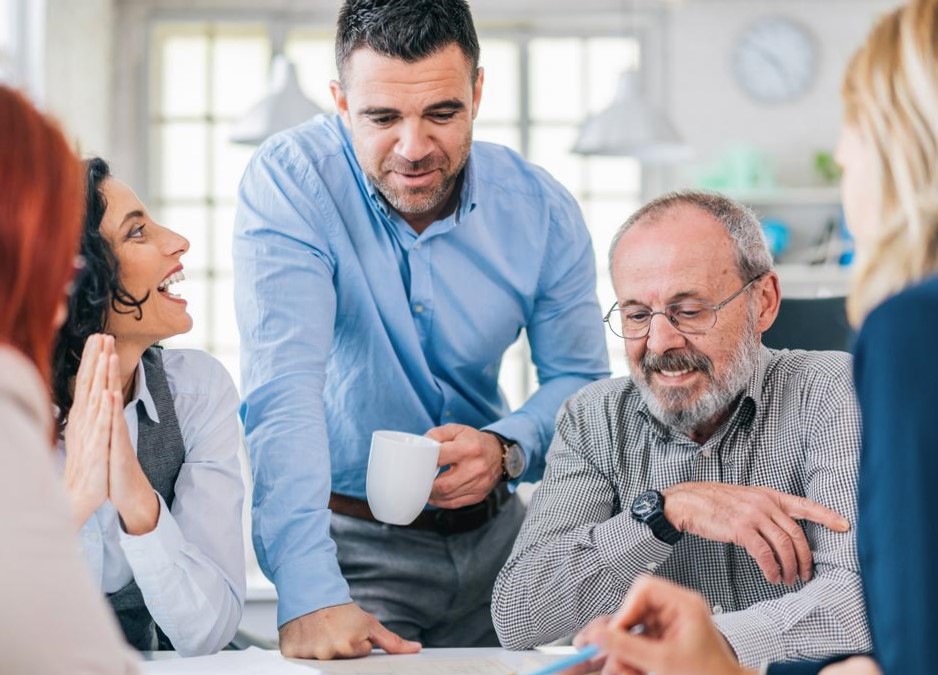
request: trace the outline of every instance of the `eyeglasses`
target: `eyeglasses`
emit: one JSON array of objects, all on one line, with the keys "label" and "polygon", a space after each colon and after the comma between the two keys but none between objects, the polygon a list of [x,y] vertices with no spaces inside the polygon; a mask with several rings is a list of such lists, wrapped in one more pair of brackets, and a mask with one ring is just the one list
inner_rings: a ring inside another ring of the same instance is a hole
[{"label": "eyeglasses", "polygon": [[715,325],[719,311],[744,292],[765,275],[761,274],[752,279],[737,291],[717,304],[713,305],[704,302],[688,300],[669,304],[661,311],[655,311],[644,305],[632,304],[621,307],[616,302],[602,319],[616,336],[626,339],[642,339],[649,335],[652,318],[659,314],[665,316],[671,325],[681,333],[695,335],[704,333]]}]

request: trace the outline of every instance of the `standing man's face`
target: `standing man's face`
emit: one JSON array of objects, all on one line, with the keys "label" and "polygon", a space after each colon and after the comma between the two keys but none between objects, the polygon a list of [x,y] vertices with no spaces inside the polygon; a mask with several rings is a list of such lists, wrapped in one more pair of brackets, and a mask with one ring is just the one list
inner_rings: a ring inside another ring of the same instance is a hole
[{"label": "standing man's face", "polygon": [[331,89],[337,108],[350,132],[356,155],[366,175],[391,205],[419,232],[433,222],[446,206],[459,174],[468,159],[472,137],[472,123],[478,110],[483,80],[481,68],[475,83],[472,78],[471,66],[458,45],[452,44],[425,59],[412,63],[381,55],[367,48],[361,48],[352,53],[345,68],[344,83],[332,82]]}]

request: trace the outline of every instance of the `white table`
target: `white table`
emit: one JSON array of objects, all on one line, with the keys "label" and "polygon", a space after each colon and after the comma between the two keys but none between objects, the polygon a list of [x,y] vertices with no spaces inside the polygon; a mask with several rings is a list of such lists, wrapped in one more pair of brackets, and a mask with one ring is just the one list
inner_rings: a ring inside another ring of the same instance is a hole
[{"label": "white table", "polygon": [[539,651],[514,652],[497,648],[437,649],[424,649],[419,654],[391,656],[378,652],[364,659],[338,661],[316,662],[316,667],[323,672],[332,675],[475,675],[483,673],[487,675],[507,675],[511,673],[522,673],[538,669],[565,654],[572,653],[572,648],[545,648]]},{"label": "white table", "polygon": [[[367,658],[329,661],[317,661],[293,659],[295,663],[308,666],[327,675],[508,675],[533,671],[573,651],[573,647],[545,647],[535,651],[515,652],[497,648],[425,649],[418,654],[392,656],[377,651]],[[179,658],[174,652],[152,652],[143,654],[146,660],[160,661]],[[230,659],[237,658],[237,652],[224,652],[220,658]],[[191,665],[199,663],[197,658]]]}]

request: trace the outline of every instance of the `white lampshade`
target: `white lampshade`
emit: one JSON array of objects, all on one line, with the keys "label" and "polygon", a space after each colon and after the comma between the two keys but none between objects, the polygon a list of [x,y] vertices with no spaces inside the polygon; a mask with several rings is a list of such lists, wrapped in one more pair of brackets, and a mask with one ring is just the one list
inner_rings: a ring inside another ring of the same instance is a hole
[{"label": "white lampshade", "polygon": [[641,90],[638,71],[629,70],[622,73],[614,100],[605,110],[588,118],[581,127],[573,152],[586,155],[631,156],[645,163],[654,164],[674,163],[688,159],[693,155],[691,148],[681,139],[665,112],[647,101]]},{"label": "white lampshade", "polygon": [[272,60],[269,92],[243,116],[236,122],[230,135],[230,141],[247,144],[259,144],[272,134],[299,124],[324,111],[319,106],[303,94],[297,78],[295,65],[282,54],[276,54]]}]

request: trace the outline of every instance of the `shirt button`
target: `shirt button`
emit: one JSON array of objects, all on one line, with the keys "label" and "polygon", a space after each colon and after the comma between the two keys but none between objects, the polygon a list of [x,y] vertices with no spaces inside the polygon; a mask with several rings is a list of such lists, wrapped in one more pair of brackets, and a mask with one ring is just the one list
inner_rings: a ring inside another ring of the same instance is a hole
[{"label": "shirt button", "polygon": [[706,449],[702,451],[702,455],[706,458],[710,458],[712,452],[710,449]]},{"label": "shirt button", "polygon": [[422,248],[422,244],[418,242],[413,245],[413,249],[418,251]]},{"label": "shirt button", "polygon": [[444,416],[447,417],[451,417],[452,415],[452,411],[450,410],[445,410],[444,412]]},{"label": "shirt button", "polygon": [[713,607],[713,614],[722,614],[723,610],[722,606],[718,604]]},{"label": "shirt button", "polygon": [[652,572],[653,572],[658,568],[658,564],[654,562],[651,562],[646,565],[646,569]]},{"label": "shirt button", "polygon": [[415,304],[413,308],[414,312],[420,314],[418,313],[423,313],[424,309],[424,306],[420,304]]}]

